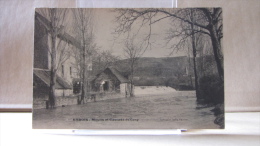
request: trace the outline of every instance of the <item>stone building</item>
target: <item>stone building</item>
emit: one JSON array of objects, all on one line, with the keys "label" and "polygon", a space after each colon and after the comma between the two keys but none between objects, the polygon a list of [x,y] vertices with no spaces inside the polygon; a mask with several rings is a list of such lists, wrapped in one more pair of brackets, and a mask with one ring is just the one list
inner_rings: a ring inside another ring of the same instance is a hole
[{"label": "stone building", "polygon": [[[48,34],[48,27],[50,26],[50,22],[43,16],[36,12],[35,15],[35,21],[34,44],[34,58],[33,81],[33,97],[36,98],[48,99],[49,94],[48,96],[50,84],[51,54],[50,56],[51,48],[51,37],[49,32]],[[61,31],[58,35],[56,39],[57,51],[57,58],[56,56],[57,64],[57,74],[55,96],[68,96],[73,94],[73,80],[80,77],[77,70],[75,57],[72,55],[75,50],[79,50],[80,46],[81,46],[79,42],[73,37],[65,31]]]},{"label": "stone building", "polygon": [[117,69],[112,67],[107,67],[103,72],[99,73],[96,77],[92,82],[93,82],[93,89],[98,91],[99,92],[114,92],[118,93],[125,94],[129,93],[129,80],[122,75]]}]

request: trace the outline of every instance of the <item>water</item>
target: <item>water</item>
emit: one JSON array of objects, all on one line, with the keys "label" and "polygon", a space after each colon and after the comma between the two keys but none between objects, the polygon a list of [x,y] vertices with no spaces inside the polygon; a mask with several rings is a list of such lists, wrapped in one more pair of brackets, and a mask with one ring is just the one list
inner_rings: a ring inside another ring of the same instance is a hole
[{"label": "water", "polygon": [[197,105],[194,91],[177,91],[177,92],[158,95],[144,95],[131,98],[107,99],[109,100],[88,103],[83,105],[74,105],[63,107],[58,107],[55,109],[35,109],[33,112],[33,128],[62,129],[113,129],[126,129],[130,128],[135,129],[181,129],[212,129],[219,128],[219,126],[214,124],[214,118],[213,112],[209,111],[214,108],[212,107],[196,109]]}]

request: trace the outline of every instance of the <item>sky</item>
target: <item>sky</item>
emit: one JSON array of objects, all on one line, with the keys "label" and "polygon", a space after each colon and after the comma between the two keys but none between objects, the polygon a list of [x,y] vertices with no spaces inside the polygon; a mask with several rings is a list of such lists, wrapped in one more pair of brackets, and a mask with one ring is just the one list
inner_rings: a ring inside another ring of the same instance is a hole
[{"label": "sky", "polygon": [[[113,55],[118,56],[121,58],[125,58],[124,51],[124,39],[126,35],[122,35],[116,38],[116,36],[114,33],[115,29],[118,24],[114,21],[117,13],[110,11],[113,9],[100,8],[96,8],[98,9],[94,9],[93,16],[94,32],[95,38],[94,40],[100,50],[107,50],[111,51]],[[151,38],[152,46],[146,49],[146,50],[141,57],[168,57],[172,51],[166,44],[165,38],[168,30],[171,26],[172,21],[167,18],[157,22],[152,25],[152,36]],[[64,23],[67,32],[73,36],[73,31],[72,27],[73,21],[73,15],[70,9],[66,15],[66,19]],[[140,43],[148,33],[149,26],[147,25],[141,29],[137,36],[135,40],[134,40],[136,44]],[[187,54],[183,51],[179,51],[172,54],[171,56],[184,56]],[[133,30],[137,30],[139,25],[141,21],[137,21],[133,26]],[[158,16],[158,18],[162,17]]]},{"label": "sky", "polygon": [[[94,13],[95,25],[94,31],[95,33],[95,41],[100,48],[100,50],[110,50],[112,51],[114,55],[119,56],[123,58],[124,56],[124,46],[123,41],[124,36],[120,36],[119,38],[115,39],[115,35],[113,35],[113,31],[114,32],[117,25],[114,21],[116,14],[116,13],[109,11],[112,9],[96,9]],[[167,36],[166,35],[167,30],[171,27],[169,23],[172,22],[168,19],[167,21],[166,19],[158,22],[152,25],[152,31],[153,37],[151,38],[152,46],[152,47],[147,49],[143,55],[143,57],[168,57],[169,55],[172,51],[171,49],[167,49],[166,45],[165,47],[166,41],[163,39]],[[139,34],[135,40],[137,42],[143,40],[145,34],[148,34],[148,25],[146,28],[142,28],[142,29],[139,33]],[[177,52],[170,56],[182,56],[187,55],[182,51]],[[137,29],[139,25],[134,25],[135,29]]]}]

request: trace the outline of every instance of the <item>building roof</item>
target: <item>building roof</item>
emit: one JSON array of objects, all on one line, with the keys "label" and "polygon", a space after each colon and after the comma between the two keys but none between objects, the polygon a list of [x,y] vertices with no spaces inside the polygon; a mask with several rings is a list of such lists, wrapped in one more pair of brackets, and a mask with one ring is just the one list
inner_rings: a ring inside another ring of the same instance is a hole
[{"label": "building roof", "polygon": [[108,70],[110,70],[113,75],[115,75],[116,78],[122,83],[127,83],[130,81],[124,77],[117,69],[112,67],[109,67],[107,68],[103,71]]},{"label": "building roof", "polygon": [[[65,41],[78,48],[81,48],[81,46],[80,42],[79,42],[73,37],[67,33],[63,31],[60,31],[63,33],[58,34],[58,36],[61,40]],[[49,29],[51,25],[50,21],[43,16],[37,12],[35,12],[35,20],[37,20],[41,23],[47,28],[45,29]]]},{"label": "building roof", "polygon": [[100,73],[96,75],[95,79],[93,80],[96,80],[102,73],[106,73],[108,71],[112,74],[118,79],[120,83],[129,83],[129,80],[122,75],[116,68],[112,67],[108,67]]},{"label": "building roof", "polygon": [[67,33],[65,31],[63,34],[59,34],[58,37],[62,40],[68,42],[68,43],[73,45],[78,48],[81,48],[81,46],[79,42],[73,37]]},{"label": "building roof", "polygon": [[119,81],[121,83],[129,83],[129,80],[122,75],[116,68],[112,67],[109,67],[107,68],[103,71],[101,73],[97,74],[95,79],[94,80],[98,78],[101,74],[107,72],[108,71],[112,73]]},{"label": "building roof", "polygon": [[[51,72],[48,70],[34,69],[33,72],[35,76],[39,78],[42,82],[44,82],[46,86],[50,87],[50,79],[51,75],[50,77]],[[70,85],[62,78],[57,75],[56,78],[56,83],[55,88],[58,89],[72,89],[71,85]]]}]

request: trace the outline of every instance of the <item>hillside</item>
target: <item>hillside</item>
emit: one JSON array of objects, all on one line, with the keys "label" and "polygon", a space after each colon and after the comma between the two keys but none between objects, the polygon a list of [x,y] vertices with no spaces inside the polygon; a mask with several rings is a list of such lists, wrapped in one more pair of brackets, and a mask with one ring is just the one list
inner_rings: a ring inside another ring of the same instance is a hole
[{"label": "hillside", "polygon": [[[179,88],[180,85],[186,86],[190,86],[186,88],[192,89],[191,88],[192,84],[194,84],[190,81],[192,80],[191,76],[193,76],[193,69],[189,64],[189,58],[184,56],[180,57],[155,58],[149,57],[143,57],[138,59],[135,65],[134,80],[134,84],[138,86],[170,86],[175,88]],[[125,59],[124,60],[120,60],[115,63],[114,66],[115,67],[126,77],[130,75],[129,59]],[[186,76],[188,72],[189,76]]]},{"label": "hillside", "polygon": [[[147,57],[142,57],[138,59],[135,65],[134,80],[134,84],[138,86],[169,86],[173,87],[177,89],[192,89],[194,86],[194,75],[192,58],[189,58],[185,56],[181,56],[179,57],[165,57],[161,58]],[[197,63],[198,75],[211,72],[216,72],[216,67],[214,64],[214,60],[213,56],[206,56],[197,58]],[[127,78],[130,74],[130,70],[129,59],[117,60],[119,61],[113,62],[112,66],[116,68],[121,74]],[[93,67],[99,73],[105,69],[94,65]]]},{"label": "hillside", "polygon": [[[175,77],[182,76],[187,73],[186,72],[186,68],[188,69],[189,73],[193,73],[192,68],[189,69],[189,58],[187,57],[177,57],[157,58],[147,57],[143,57],[138,59],[136,64],[135,67],[135,77]],[[129,73],[130,68],[128,62],[130,61],[127,59],[123,59],[125,60],[120,60],[116,62],[114,66],[121,72],[125,74],[126,75],[130,74]]]}]

